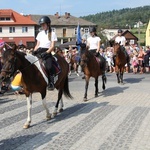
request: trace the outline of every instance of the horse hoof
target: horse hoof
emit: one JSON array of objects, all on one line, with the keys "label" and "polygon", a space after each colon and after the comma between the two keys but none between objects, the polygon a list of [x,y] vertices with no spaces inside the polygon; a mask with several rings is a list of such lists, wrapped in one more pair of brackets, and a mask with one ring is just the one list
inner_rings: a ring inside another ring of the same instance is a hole
[{"label": "horse hoof", "polygon": [[60,111],[58,112],[63,112],[63,108],[62,108],[58,110]]},{"label": "horse hoof", "polygon": [[23,127],[23,129],[27,129],[31,126],[29,124],[25,124]]},{"label": "horse hoof", "polygon": [[51,116],[47,116],[46,118],[47,122],[49,120],[51,120]]},{"label": "horse hoof", "polygon": [[84,98],[83,100],[84,102],[88,101],[87,98]]},{"label": "horse hoof", "polygon": [[96,93],[95,98],[99,96],[97,95]]},{"label": "horse hoof", "polygon": [[53,119],[56,115],[57,117],[57,112],[54,112],[52,116]]}]

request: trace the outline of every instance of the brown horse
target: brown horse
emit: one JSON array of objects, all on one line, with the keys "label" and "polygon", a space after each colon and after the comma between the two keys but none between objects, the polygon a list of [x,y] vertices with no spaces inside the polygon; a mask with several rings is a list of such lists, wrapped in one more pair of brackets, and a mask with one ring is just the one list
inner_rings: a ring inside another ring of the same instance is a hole
[{"label": "brown horse", "polygon": [[104,91],[105,87],[105,84],[107,80],[105,73],[106,67],[106,61],[104,57],[100,56],[99,57],[99,61],[98,58],[93,55],[89,50],[87,50],[86,46],[83,45],[85,44],[82,44],[81,49],[81,60],[80,64],[85,75],[85,90],[84,99],[82,100],[87,101],[87,94],[89,82],[90,77],[96,78],[95,79],[95,97],[99,96],[98,95],[98,77],[102,75],[102,83],[103,81],[102,87]]},{"label": "brown horse", "polygon": [[69,75],[71,75],[72,71],[71,73],[72,67],[75,72],[77,76],[80,76],[78,70],[80,63],[80,56],[76,54],[72,55],[71,54],[70,64],[69,62],[70,66],[70,70]]},{"label": "brown horse", "polygon": [[[42,101],[43,105],[46,111],[46,116],[47,120],[51,119],[51,115],[47,107],[46,101],[46,97],[47,89],[48,79],[41,66],[40,59],[37,57],[30,54],[26,54],[22,52],[15,50],[18,48],[14,47],[10,48],[3,52],[2,58],[3,62],[3,66],[1,71],[0,78],[3,82],[4,81],[13,76],[16,72],[18,69],[22,74],[23,86],[24,92],[26,96],[27,101],[28,115],[27,120],[24,125],[24,129],[30,127],[31,122],[31,118],[32,98],[32,93],[37,92],[41,93]],[[61,69],[61,73],[59,75],[58,73],[58,78],[55,83],[55,87],[58,91],[58,97],[54,113],[55,115],[57,112],[58,106],[60,99],[61,101],[62,102],[62,93],[63,94],[68,98],[72,98],[72,97],[69,90],[68,79],[68,72],[69,68],[68,64],[65,60],[65,59],[58,55],[56,55],[57,60],[59,65]],[[62,111],[63,107],[63,102],[61,108]]]},{"label": "brown horse", "polygon": [[125,68],[125,64],[127,63],[127,59],[124,52],[123,51],[121,45],[120,47],[120,43],[115,43],[113,44],[115,59],[115,70],[117,78],[118,83],[122,83],[123,85],[123,75]]}]

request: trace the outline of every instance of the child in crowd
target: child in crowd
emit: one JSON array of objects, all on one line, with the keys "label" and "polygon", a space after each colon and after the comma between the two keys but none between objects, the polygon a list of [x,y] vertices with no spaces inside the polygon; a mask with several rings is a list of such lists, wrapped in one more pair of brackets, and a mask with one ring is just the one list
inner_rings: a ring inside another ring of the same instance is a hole
[{"label": "child in crowd", "polygon": [[18,72],[11,83],[11,86],[12,90],[16,91],[15,92],[15,94],[23,94],[22,81],[22,76],[21,72],[18,71]]},{"label": "child in crowd", "polygon": [[137,55],[134,54],[132,59],[132,63],[133,73],[136,74],[138,70],[138,59]]}]

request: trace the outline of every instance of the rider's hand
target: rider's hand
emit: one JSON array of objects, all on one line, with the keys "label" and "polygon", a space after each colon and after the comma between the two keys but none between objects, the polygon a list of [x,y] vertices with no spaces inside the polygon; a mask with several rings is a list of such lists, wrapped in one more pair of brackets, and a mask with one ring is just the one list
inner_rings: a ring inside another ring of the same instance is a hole
[{"label": "rider's hand", "polygon": [[37,55],[37,51],[34,51],[33,49],[32,54],[33,55]]},{"label": "rider's hand", "polygon": [[47,56],[45,55],[49,54],[47,52],[43,52],[42,54],[41,52],[41,57],[43,58]]}]

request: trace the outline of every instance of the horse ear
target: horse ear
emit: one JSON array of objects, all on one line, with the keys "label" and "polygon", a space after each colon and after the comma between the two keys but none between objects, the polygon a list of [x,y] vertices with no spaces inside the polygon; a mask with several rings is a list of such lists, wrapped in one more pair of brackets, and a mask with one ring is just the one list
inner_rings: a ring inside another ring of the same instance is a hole
[{"label": "horse ear", "polygon": [[12,45],[12,50],[15,51],[17,50],[17,45],[15,44]]}]

